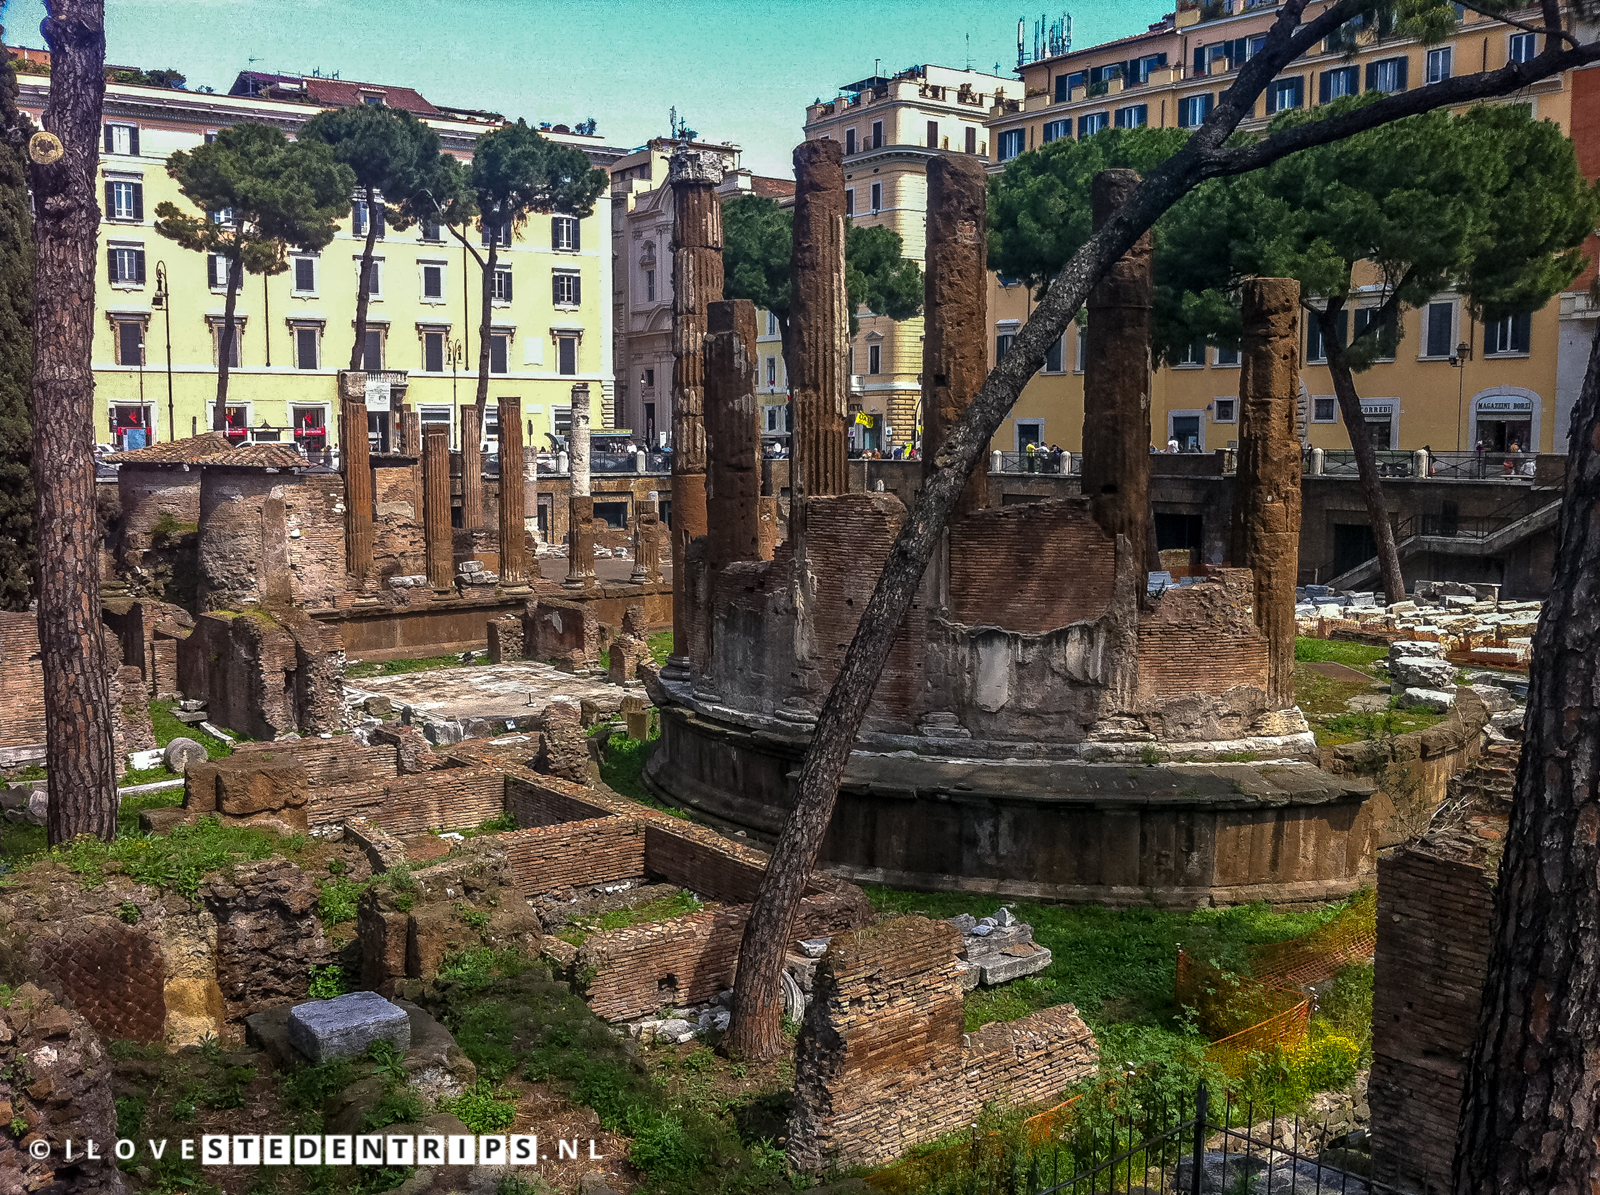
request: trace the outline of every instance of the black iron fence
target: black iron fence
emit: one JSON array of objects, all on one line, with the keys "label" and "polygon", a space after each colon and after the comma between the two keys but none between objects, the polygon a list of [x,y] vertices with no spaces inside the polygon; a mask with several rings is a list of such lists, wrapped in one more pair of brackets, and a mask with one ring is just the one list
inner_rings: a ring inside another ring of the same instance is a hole
[{"label": "black iron fence", "polygon": [[[1009,474],[1035,474],[1076,475],[1081,473],[1082,454],[1062,452],[1057,458],[1048,451],[1037,451],[1033,453],[1000,452],[993,455],[1000,457],[998,472]],[[991,458],[991,472],[994,463]]]}]

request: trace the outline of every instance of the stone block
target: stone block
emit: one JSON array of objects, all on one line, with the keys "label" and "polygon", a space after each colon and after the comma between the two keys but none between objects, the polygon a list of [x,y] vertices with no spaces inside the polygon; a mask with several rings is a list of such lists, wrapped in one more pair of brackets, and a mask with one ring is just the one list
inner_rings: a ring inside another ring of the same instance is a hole
[{"label": "stone block", "polygon": [[160,748],[153,748],[144,750],[132,751],[127,754],[128,767],[133,770],[149,770],[157,767],[164,766],[164,751]]},{"label": "stone block", "polygon": [[171,715],[177,720],[187,725],[197,725],[206,721],[210,715],[204,710],[190,711],[174,710]]},{"label": "stone block", "polygon": [[1406,658],[1428,658],[1443,659],[1445,655],[1445,646],[1439,642],[1408,640],[1399,640],[1391,644],[1388,653],[1391,660]]},{"label": "stone block", "polygon": [[252,753],[244,760],[235,760],[218,771],[217,805],[222,813],[242,815],[304,807],[308,800],[309,784],[305,767],[291,758],[261,758],[268,753]]},{"label": "stone block", "polygon": [[399,839],[363,818],[351,818],[345,822],[346,840],[358,847],[366,856],[375,874],[385,872],[408,861],[406,849]]},{"label": "stone block", "polygon": [[403,1053],[410,1047],[411,1021],[406,1012],[374,992],[354,992],[326,1001],[315,1001],[294,1006],[287,1019],[287,1036],[291,1044],[314,1063],[362,1055],[374,1041],[387,1040]]},{"label": "stone block", "polygon": [[217,812],[218,777],[221,770],[217,764],[207,762],[203,764],[191,765],[185,776],[185,792],[184,807],[196,814]]},{"label": "stone block", "polygon": [[1004,953],[987,957],[981,965],[981,982],[986,986],[992,986],[1041,971],[1050,965],[1053,956],[1047,948],[1035,946],[1029,953],[1015,955]]},{"label": "stone block", "polygon": [[171,740],[163,751],[162,757],[166,767],[174,773],[186,775],[189,769],[194,765],[208,763],[209,757],[206,748],[196,740],[186,737],[179,737]]},{"label": "stone block", "polygon": [[148,833],[166,834],[177,825],[189,822],[194,815],[191,810],[181,807],[159,807],[140,811],[139,822],[141,831]]},{"label": "stone block", "polygon": [[1400,708],[1412,708],[1428,710],[1434,712],[1446,712],[1454,703],[1454,694],[1446,692],[1415,687],[1406,687],[1399,697]]},{"label": "stone block", "polygon": [[1522,709],[1508,690],[1496,684],[1485,684],[1475,683],[1470,686],[1483,700],[1491,715],[1509,711]]},{"label": "stone block", "polygon": [[466,944],[467,937],[471,936],[473,945],[478,944],[476,932],[469,935],[467,928],[451,907],[446,905],[419,908],[409,919],[406,958],[406,973],[410,978],[426,979],[436,975],[445,955],[452,950]]},{"label": "stone block", "polygon": [[1455,665],[1445,660],[1418,656],[1391,658],[1388,665],[1390,676],[1394,682],[1408,688],[1441,689],[1454,684],[1457,670]]}]

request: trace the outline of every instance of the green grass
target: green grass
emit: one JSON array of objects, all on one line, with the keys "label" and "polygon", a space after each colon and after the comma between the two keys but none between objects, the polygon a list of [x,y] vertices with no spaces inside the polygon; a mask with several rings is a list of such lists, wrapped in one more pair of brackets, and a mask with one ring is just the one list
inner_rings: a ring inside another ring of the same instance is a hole
[{"label": "green grass", "polygon": [[687,820],[686,813],[657,799],[644,785],[642,774],[651,745],[659,736],[658,730],[648,742],[621,735],[613,735],[607,745],[600,764],[601,779],[606,785],[619,794],[639,803],[666,813],[674,817]]},{"label": "green grass", "polygon": [[461,660],[458,654],[394,660],[380,662],[360,662],[346,668],[346,679],[360,679],[373,677],[398,675],[461,666]]},{"label": "green grass", "polygon": [[573,945],[581,945],[590,933],[601,932],[669,919],[698,911],[705,906],[687,891],[637,906],[609,911],[595,918],[576,919],[557,936]]},{"label": "green grass", "polygon": [[99,886],[111,872],[121,871],[139,882],[192,897],[206,877],[240,862],[261,859],[276,854],[295,855],[306,843],[297,837],[287,839],[257,827],[225,826],[215,817],[204,817],[193,823],[176,826],[169,834],[160,836],[120,837],[109,844],[83,837],[50,853],[53,858],[75,874],[86,887]]},{"label": "green grass", "polygon": [[1392,699],[1389,709],[1373,712],[1350,712],[1321,719],[1317,737],[1318,745],[1336,745],[1383,737],[1396,736],[1428,728],[1444,720],[1449,715],[1418,709],[1400,709]]},{"label": "green grass", "polygon": [[191,726],[180,721],[172,715],[175,703],[156,701],[149,704],[154,735],[158,746],[165,747],[176,737],[187,737],[201,744],[207,751],[209,759],[223,758],[233,753],[231,745],[204,732],[197,726]]},{"label": "green grass", "polygon": [[647,639],[647,645],[654,662],[658,667],[663,666],[671,652],[673,635],[670,631],[648,634]]},{"label": "green grass", "polygon": [[1295,655],[1296,661],[1311,662],[1331,661],[1364,671],[1370,671],[1370,667],[1374,662],[1387,656],[1387,648],[1358,643],[1302,637],[1297,637]]}]

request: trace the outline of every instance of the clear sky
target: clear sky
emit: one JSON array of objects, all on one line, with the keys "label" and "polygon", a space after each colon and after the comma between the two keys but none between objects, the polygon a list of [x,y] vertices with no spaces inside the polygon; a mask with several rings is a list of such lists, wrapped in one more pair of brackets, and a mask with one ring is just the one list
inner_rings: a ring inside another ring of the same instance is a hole
[{"label": "clear sky", "polygon": [[[790,175],[790,150],[800,139],[805,105],[873,72],[878,57],[885,74],[919,63],[965,66],[1008,74],[1015,65],[1018,6],[968,0],[743,0],[565,0],[553,4],[538,0],[107,0],[108,61],[148,69],[173,67],[187,75],[191,88],[207,84],[225,93],[239,70],[340,73],[344,79],[412,86],[432,100],[561,124],[594,116],[607,143],[629,147],[668,133],[668,112],[674,106],[703,137],[743,145],[745,166],[759,173]],[[1172,8],[1171,0],[1081,0],[1072,8],[1074,44],[1080,47],[1141,31]],[[7,42],[42,47],[43,0],[13,0],[3,6]],[[1044,9],[1053,21],[1063,10]]]}]

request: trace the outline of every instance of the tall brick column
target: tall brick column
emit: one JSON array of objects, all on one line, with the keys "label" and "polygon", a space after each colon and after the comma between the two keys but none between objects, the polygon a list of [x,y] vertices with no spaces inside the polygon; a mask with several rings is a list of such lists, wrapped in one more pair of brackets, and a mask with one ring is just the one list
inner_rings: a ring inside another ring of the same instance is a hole
[{"label": "tall brick column", "polygon": [[584,588],[595,584],[594,561],[593,500],[591,489],[590,423],[589,389],[587,383],[577,383],[572,388],[572,427],[569,439],[570,462],[569,533],[568,557],[569,571],[563,585],[572,588]]},{"label": "tall brick column", "polygon": [[[1152,290],[1151,241],[1148,232],[1114,265],[1088,297],[1089,328],[1085,357],[1082,493],[1091,499],[1093,515],[1109,536],[1126,535],[1134,568],[1146,569],[1149,518],[1150,376],[1149,338]],[[1141,179],[1133,170],[1119,169],[1097,173],[1092,184],[1092,221],[1097,230],[1136,189]]]},{"label": "tall brick column", "polygon": [[422,445],[423,505],[427,577],[431,587],[437,591],[451,591],[453,587],[453,540],[450,515],[449,435],[446,428],[431,424],[425,428]]},{"label": "tall brick column", "polygon": [[[922,469],[926,478],[949,431],[973,399],[987,375],[986,173],[982,159],[952,155],[932,158],[927,169],[925,320],[922,383],[923,404]],[[988,484],[987,452],[962,493],[956,512],[967,513],[986,505]]]},{"label": "tall brick column", "polygon": [[1243,352],[1240,379],[1240,431],[1230,555],[1233,564],[1253,570],[1255,621],[1269,641],[1268,695],[1276,709],[1294,705],[1295,589],[1297,577],[1302,504],[1301,479],[1301,445],[1297,434],[1299,282],[1284,278],[1258,278],[1245,283],[1243,295]]},{"label": "tall brick column", "polygon": [[691,597],[683,579],[683,562],[689,543],[707,531],[705,484],[704,373],[703,349],[707,305],[723,297],[723,236],[718,186],[722,182],[725,165],[721,154],[679,146],[668,163],[674,206],[673,253],[673,331],[672,490],[671,535],[674,587],[673,651],[668,666],[673,676],[687,676]]},{"label": "tall brick column", "polygon": [[526,548],[525,497],[521,407],[519,397],[501,397],[498,401],[499,433],[498,437],[500,470],[499,507],[500,582],[504,585],[519,586],[526,585],[529,573]]},{"label": "tall brick column", "polygon": [[346,400],[342,403],[340,435],[341,461],[345,490],[345,530],[347,570],[360,586],[365,584],[373,565],[374,530],[373,525],[373,486],[367,434],[367,412],[365,403]]},{"label": "tall brick column", "polygon": [[845,284],[845,206],[842,144],[835,139],[805,141],[793,151],[796,181],[791,268],[790,346],[791,386],[795,408],[793,493],[797,498],[847,494],[846,411],[849,324]]},{"label": "tall brick column", "polygon": [[714,567],[736,561],[760,560],[760,436],[756,398],[757,366],[754,351],[757,333],[755,304],[742,299],[712,303],[709,308],[709,331],[705,339],[707,456],[708,563]]},{"label": "tall brick column", "polygon": [[482,417],[475,403],[460,408],[460,429],[461,441],[463,529],[476,529],[483,526],[482,454],[481,449]]}]

